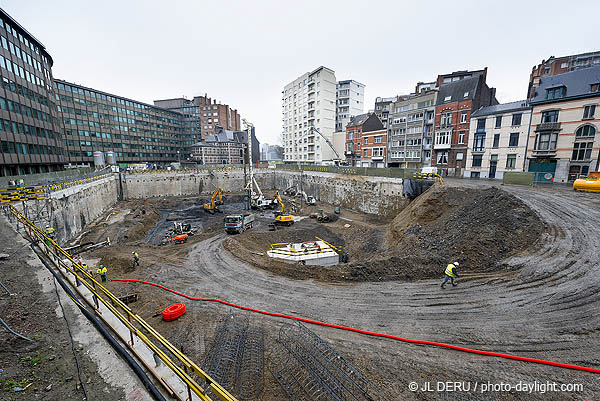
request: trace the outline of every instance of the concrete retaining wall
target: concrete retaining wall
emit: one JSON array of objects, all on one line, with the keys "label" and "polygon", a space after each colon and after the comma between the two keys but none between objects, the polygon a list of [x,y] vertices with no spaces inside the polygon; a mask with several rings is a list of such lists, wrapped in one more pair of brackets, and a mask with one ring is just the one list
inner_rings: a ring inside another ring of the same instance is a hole
[{"label": "concrete retaining wall", "polygon": [[[396,178],[356,176],[319,172],[301,172],[260,169],[254,174],[259,185],[263,190],[283,190],[294,185],[300,186],[301,176],[304,191],[318,200],[334,205],[367,213],[385,215],[395,213],[405,207],[407,200],[402,194],[402,179]],[[151,197],[209,195],[218,186],[226,192],[243,193],[244,179],[243,171],[239,171],[215,172],[210,175],[201,173],[149,173],[125,175],[122,179],[125,199],[142,199]]]},{"label": "concrete retaining wall", "polygon": [[301,180],[303,190],[309,195],[315,196],[316,199],[330,204],[366,213],[384,215],[396,214],[407,205],[408,199],[402,196],[402,179],[396,178],[353,176],[319,172],[304,172],[301,177],[300,172],[282,171],[271,172],[270,187],[282,190],[294,185],[300,186]]},{"label": "concrete retaining wall", "polygon": [[102,179],[79,185],[74,186],[58,191],[52,192],[49,199],[27,201],[25,211],[22,203],[15,203],[15,207],[23,213],[39,227],[43,229],[46,223],[55,228],[56,238],[60,244],[77,236],[87,224],[99,217],[117,202],[119,195],[119,189],[117,176],[112,176]]}]

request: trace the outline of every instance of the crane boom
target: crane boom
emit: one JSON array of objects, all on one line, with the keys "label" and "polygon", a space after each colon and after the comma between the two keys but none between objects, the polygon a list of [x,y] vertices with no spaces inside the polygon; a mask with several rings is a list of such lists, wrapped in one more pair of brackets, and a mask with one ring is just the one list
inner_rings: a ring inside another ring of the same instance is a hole
[{"label": "crane boom", "polygon": [[322,134],[318,129],[313,126],[311,126],[310,129],[316,131],[326,142],[329,146],[334,152],[338,159],[338,160],[342,161],[342,159],[340,155],[335,148],[329,139]]}]

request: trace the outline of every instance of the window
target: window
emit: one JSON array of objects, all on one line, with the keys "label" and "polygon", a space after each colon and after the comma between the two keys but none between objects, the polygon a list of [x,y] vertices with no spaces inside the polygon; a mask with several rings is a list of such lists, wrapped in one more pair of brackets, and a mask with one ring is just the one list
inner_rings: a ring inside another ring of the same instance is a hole
[{"label": "window", "polygon": [[561,62],[561,68],[564,69],[568,68],[568,64],[567,62],[563,62],[562,64]]},{"label": "window", "polygon": [[443,127],[451,125],[452,121],[452,113],[444,113],[441,115],[440,126],[442,126]]},{"label": "window", "polygon": [[557,133],[542,133],[536,136],[536,141],[534,149],[543,151],[548,150],[555,150],[556,148],[557,137]]},{"label": "window", "polygon": [[579,127],[576,131],[576,137],[591,137],[595,136],[596,131],[594,127],[590,125],[586,125]]},{"label": "window", "polygon": [[443,152],[438,152],[437,155],[437,163],[440,164],[447,164],[448,162],[448,153],[450,152],[445,151]]},{"label": "window", "polygon": [[509,169],[514,169],[516,164],[516,154],[508,154],[507,157],[506,168]]},{"label": "window", "polygon": [[550,100],[553,99],[558,99],[564,97],[565,91],[565,87],[563,86],[559,86],[561,87],[558,87],[546,89],[546,99]]},{"label": "window", "polygon": [[375,136],[374,139],[374,143],[382,143],[382,138],[384,137],[380,136]]},{"label": "window", "polygon": [[466,123],[467,121],[467,112],[465,111],[463,111],[461,112],[460,123]]},{"label": "window", "polygon": [[596,105],[588,105],[590,106],[585,106],[584,109],[583,119],[593,119],[594,117],[594,116]]},{"label": "window", "polygon": [[485,125],[486,119],[484,118],[482,118],[477,120],[477,131],[481,131],[485,130]]},{"label": "window", "polygon": [[512,133],[510,134],[509,143],[509,147],[514,147],[518,146],[519,138],[519,133]]},{"label": "window", "polygon": [[520,126],[521,124],[522,117],[522,113],[517,113],[512,115],[512,126]]},{"label": "window", "polygon": [[444,102],[448,102],[451,101],[451,96],[447,96],[444,98]]},{"label": "window", "polygon": [[[591,89],[590,87],[591,92],[600,92],[600,83],[593,83],[595,84],[591,84]],[[4,45],[4,37],[2,37],[3,47]]]},{"label": "window", "polygon": [[495,128],[501,128],[502,120],[502,116],[497,116],[495,122]]},{"label": "window", "polygon": [[463,97],[466,98],[469,96],[469,92],[468,91],[464,93]]},{"label": "window", "polygon": [[591,155],[593,144],[593,142],[575,142],[574,147],[572,155],[572,160],[591,160]]},{"label": "window", "polygon": [[450,144],[450,133],[448,132],[438,132],[440,133],[436,133],[435,140],[435,144],[438,145],[446,145]]},{"label": "window", "polygon": [[554,110],[552,111],[546,111],[542,112],[542,123],[554,123],[558,121],[558,115],[559,111],[558,110]]},{"label": "window", "polygon": [[483,152],[485,148],[485,134],[477,133],[475,135],[473,149],[474,152]]},{"label": "window", "polygon": [[368,139],[370,139],[368,137],[364,137],[364,144],[368,144],[369,143]]},{"label": "window", "polygon": [[481,167],[482,163],[482,155],[473,155],[472,167]]},{"label": "window", "polygon": [[465,131],[459,131],[458,139],[458,143],[460,144],[464,144],[465,142]]},{"label": "window", "polygon": [[363,154],[364,157],[368,157],[368,149],[364,149]]}]

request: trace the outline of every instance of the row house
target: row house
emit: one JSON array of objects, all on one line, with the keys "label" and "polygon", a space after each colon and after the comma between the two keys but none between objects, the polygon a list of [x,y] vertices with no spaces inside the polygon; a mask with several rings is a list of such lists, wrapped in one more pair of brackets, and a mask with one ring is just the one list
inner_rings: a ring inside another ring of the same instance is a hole
[{"label": "row house", "polygon": [[[355,166],[363,166],[363,157],[366,167],[371,167],[374,162],[376,167],[385,167],[381,163],[385,164],[387,133],[377,115],[373,113],[367,113],[358,115],[353,117],[346,127],[346,135],[345,154],[348,165]],[[379,148],[384,147],[381,157]],[[375,159],[372,158],[375,153]],[[376,139],[375,136],[380,137]]]},{"label": "row house", "polygon": [[465,72],[461,72],[454,81],[452,76],[441,76],[441,84],[437,98],[435,113],[435,134],[433,148],[432,165],[444,171],[449,175],[461,176],[466,166],[466,157],[471,113],[482,106],[499,104],[495,97],[495,88],[490,88],[485,82],[487,70],[481,70],[468,79]]},{"label": "row house", "polygon": [[416,93],[401,98],[396,102],[392,104],[392,110],[389,118],[388,137],[388,163],[388,167],[417,168],[427,167],[431,165],[431,156],[435,116],[435,110],[438,90],[433,87],[418,83]]},{"label": "row house", "polygon": [[394,97],[377,97],[375,101],[375,113],[382,123],[384,128],[388,128],[388,118],[394,102],[397,102],[400,96],[396,96]]},{"label": "row house", "polygon": [[596,110],[600,102],[600,66],[576,70],[558,75],[541,77],[535,90],[535,96],[531,99],[532,113],[531,124],[527,154],[527,170],[536,173],[537,179],[559,182],[568,182],[599,169],[599,160],[600,141],[596,135],[600,124]]},{"label": "row house", "polygon": [[531,108],[526,100],[508,103],[481,107],[471,115],[468,146],[464,177],[475,178],[490,178],[503,179],[504,172],[523,171],[525,165],[527,144],[531,117]]}]

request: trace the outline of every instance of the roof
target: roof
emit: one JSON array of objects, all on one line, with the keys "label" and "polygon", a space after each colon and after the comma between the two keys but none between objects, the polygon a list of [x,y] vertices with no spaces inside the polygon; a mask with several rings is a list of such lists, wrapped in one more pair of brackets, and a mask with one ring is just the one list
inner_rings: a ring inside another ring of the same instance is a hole
[{"label": "roof", "polygon": [[364,113],[366,114],[362,114],[354,116],[346,126],[347,128],[350,127],[359,126],[363,124],[369,117],[372,114],[368,113]]},{"label": "roof", "polygon": [[518,101],[501,104],[489,106],[484,106],[475,111],[472,115],[472,117],[491,115],[498,114],[506,113],[516,111],[526,110],[530,110],[531,108],[526,99]]},{"label": "roof", "polygon": [[0,15],[6,19],[8,19],[12,25],[20,30],[22,34],[24,34],[31,41],[35,44],[48,56],[51,67],[53,64],[53,60],[43,44],[35,37],[29,32],[18,22],[13,18],[5,11],[0,7]]},{"label": "roof", "polygon": [[[600,66],[596,66],[551,76],[544,76],[540,78],[540,83],[536,90],[535,97],[531,100],[531,104],[551,103],[563,101],[569,99],[583,97],[600,96],[600,92],[591,92],[591,84],[600,83]],[[546,90],[562,86],[566,87],[566,93],[564,97],[556,99],[546,99]]]},{"label": "roof", "polygon": [[[476,77],[464,79],[446,84],[440,87],[436,104],[439,105],[466,100],[472,100],[476,92],[478,84],[480,80],[479,76]],[[450,96],[450,100],[444,101],[448,96]],[[467,96],[464,95],[468,92]]]}]

